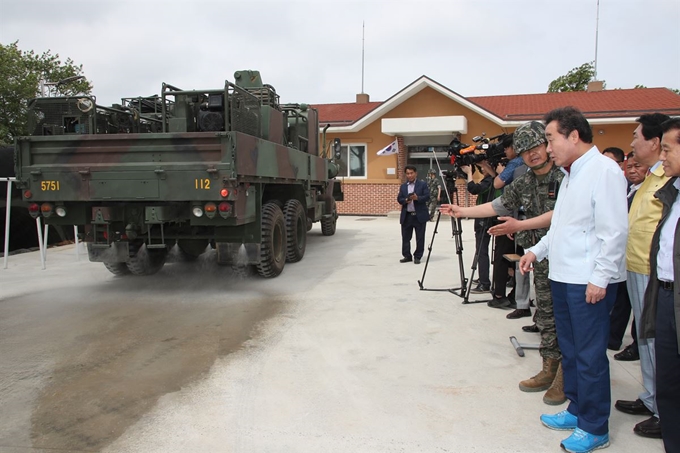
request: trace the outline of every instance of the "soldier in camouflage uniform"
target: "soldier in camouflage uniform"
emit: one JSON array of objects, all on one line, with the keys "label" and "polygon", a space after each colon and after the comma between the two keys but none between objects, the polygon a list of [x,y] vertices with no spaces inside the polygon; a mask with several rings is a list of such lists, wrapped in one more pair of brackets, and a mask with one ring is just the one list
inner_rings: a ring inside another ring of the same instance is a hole
[{"label": "soldier in camouflage uniform", "polygon": [[[453,205],[442,205],[442,212],[459,217],[486,217],[494,215],[510,216],[514,210],[523,206],[527,219],[522,221],[510,218],[501,226],[502,234],[517,232],[515,239],[518,245],[527,248],[536,244],[547,232],[557,196],[557,189],[564,176],[562,172],[548,157],[546,147],[545,126],[537,120],[521,125],[514,133],[514,143],[516,152],[530,169],[506,188],[501,196],[489,203],[475,207],[463,208]],[[548,261],[534,264],[534,278],[537,306],[536,322],[541,332],[541,344],[539,350],[543,360],[542,370],[530,379],[521,382],[519,386],[522,391],[532,392],[548,390],[543,399],[546,404],[560,404],[565,401],[560,364],[561,360],[561,353],[558,346],[551,293],[548,277]]]},{"label": "soldier in camouflage uniform", "polygon": [[432,168],[428,172],[427,182],[430,194],[430,199],[428,203],[428,208],[431,222],[433,220],[434,214],[436,210],[437,205],[440,200],[441,192],[441,184],[439,180],[436,175],[436,171]]}]

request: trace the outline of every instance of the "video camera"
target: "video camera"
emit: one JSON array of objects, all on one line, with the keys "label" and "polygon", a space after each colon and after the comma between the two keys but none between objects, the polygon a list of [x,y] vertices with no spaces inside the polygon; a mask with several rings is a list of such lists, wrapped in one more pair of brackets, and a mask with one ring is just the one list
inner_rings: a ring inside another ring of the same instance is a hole
[{"label": "video camera", "polygon": [[463,143],[456,137],[450,143],[447,151],[452,167],[451,169],[442,171],[443,176],[447,187],[455,187],[455,179],[466,179],[468,175],[459,167],[467,165],[474,165],[487,160],[493,169],[500,163],[507,165],[508,161],[504,151],[506,147],[511,145],[512,135],[504,133],[491,137],[486,137],[484,132],[482,135],[473,137],[474,144],[470,145]]},{"label": "video camera", "polygon": [[[483,133],[481,136],[476,136],[472,139],[475,144],[470,145],[460,142],[459,138],[454,138],[451,142],[448,149],[448,155],[451,159],[451,164],[458,167],[465,165],[473,165],[487,159],[491,166],[495,167],[500,163],[508,164],[504,149],[508,146],[511,135],[503,133],[489,138]],[[474,151],[482,151],[477,153]]]}]

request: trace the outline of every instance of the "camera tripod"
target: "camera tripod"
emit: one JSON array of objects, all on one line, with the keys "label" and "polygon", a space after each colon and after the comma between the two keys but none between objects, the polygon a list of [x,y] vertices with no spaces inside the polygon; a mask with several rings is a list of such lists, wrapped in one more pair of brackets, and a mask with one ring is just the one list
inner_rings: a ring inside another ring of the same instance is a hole
[{"label": "camera tripod", "polygon": [[[460,286],[452,288],[424,288],[424,281],[427,271],[432,251],[435,238],[438,232],[438,228],[441,217],[441,211],[438,211],[435,225],[431,240],[428,246],[428,252],[422,276],[418,283],[421,290],[432,291],[447,291],[459,297],[463,298],[463,304],[468,304],[485,303],[490,300],[468,300],[481,251],[481,247],[478,247],[471,267],[472,271],[470,279],[466,278],[465,273],[463,257],[462,230],[462,223],[460,218],[452,218],[452,234],[455,240],[456,248],[456,253],[458,256],[458,262],[460,278]],[[452,191],[456,204],[459,204],[458,189],[454,186]],[[488,219],[485,219],[485,230],[488,226]],[[450,203],[451,200],[447,193]]]},{"label": "camera tripod", "polygon": [[[460,287],[436,289],[424,287],[424,281],[433,247],[435,237],[438,232],[438,228],[441,215],[441,211],[438,211],[434,231],[428,249],[428,253],[425,264],[423,274],[418,283],[421,290],[438,291],[448,291],[464,299],[462,304],[474,304],[478,303],[489,302],[489,299],[469,301],[469,294],[470,294],[481,251],[481,242],[484,238],[480,236],[480,245],[475,239],[476,247],[476,251],[471,268],[472,272],[469,280],[465,277],[464,262],[463,263],[462,224],[460,218],[452,218],[452,234],[455,239],[458,261],[460,277]],[[450,194],[447,187],[446,194],[447,199],[450,204],[452,203],[452,196],[455,200],[455,204],[460,205],[459,201],[458,190],[453,179]],[[490,202],[493,197],[493,185],[488,190],[486,202]],[[484,221],[483,232],[489,228],[491,219],[485,217]],[[442,173],[438,161],[435,160],[440,171],[440,176]],[[442,181],[446,187],[446,182]]]}]

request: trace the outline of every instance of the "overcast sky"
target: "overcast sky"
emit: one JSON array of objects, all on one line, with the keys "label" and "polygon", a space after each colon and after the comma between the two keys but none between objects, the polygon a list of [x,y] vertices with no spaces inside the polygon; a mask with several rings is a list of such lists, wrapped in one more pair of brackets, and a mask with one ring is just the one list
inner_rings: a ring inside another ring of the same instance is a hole
[{"label": "overcast sky", "polygon": [[[362,21],[365,25],[365,69],[364,90],[374,102],[385,100],[424,74],[464,96],[479,96],[546,92],[550,81],[595,57],[597,0],[390,0],[239,0],[0,0],[0,42],[6,45],[18,40],[20,50],[49,51],[82,65],[100,104],[109,105],[123,97],[158,94],[163,81],[184,89],[217,89],[239,69],[258,69],[265,82],[274,86],[284,102],[330,103],[353,102],[362,87]],[[680,88],[680,0],[600,0],[597,74],[610,89],[636,86]]]}]

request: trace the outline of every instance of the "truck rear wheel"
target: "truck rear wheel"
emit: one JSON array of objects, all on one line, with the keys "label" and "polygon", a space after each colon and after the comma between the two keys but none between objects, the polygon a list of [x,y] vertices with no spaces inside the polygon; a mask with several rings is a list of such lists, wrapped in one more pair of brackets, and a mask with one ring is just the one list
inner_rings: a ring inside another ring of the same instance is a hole
[{"label": "truck rear wheel", "polygon": [[104,266],[113,274],[117,276],[129,275],[130,271],[127,266],[125,262],[103,262]]},{"label": "truck rear wheel", "polygon": [[284,207],[284,213],[286,225],[287,242],[286,262],[298,262],[303,258],[306,247],[307,220],[305,211],[300,201],[296,199],[292,199],[287,201]]},{"label": "truck rear wheel", "polygon": [[334,199],[333,201],[332,210],[332,215],[329,217],[322,218],[321,221],[322,234],[325,236],[331,236],[335,234],[338,215],[337,212],[337,207]]},{"label": "truck rear wheel", "polygon": [[148,250],[145,245],[132,256],[126,264],[130,272],[135,275],[151,275],[156,273],[164,266],[167,253],[167,249],[156,249]]},{"label": "truck rear wheel", "polygon": [[286,259],[286,227],[283,213],[278,205],[272,202],[264,203],[262,208],[260,258],[260,262],[257,266],[258,274],[263,277],[270,278],[278,276],[282,271],[284,267]]}]

